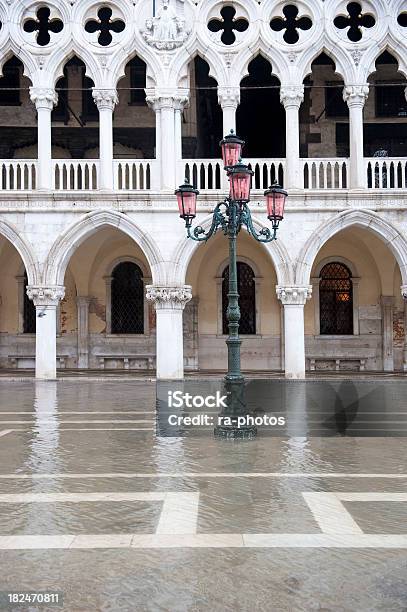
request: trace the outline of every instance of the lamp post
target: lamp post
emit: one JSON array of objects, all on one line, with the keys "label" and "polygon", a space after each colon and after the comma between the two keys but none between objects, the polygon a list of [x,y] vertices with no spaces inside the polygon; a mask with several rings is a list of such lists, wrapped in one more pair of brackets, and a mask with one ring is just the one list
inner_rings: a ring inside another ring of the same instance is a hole
[{"label": "lamp post", "polygon": [[227,438],[252,438],[257,434],[256,426],[238,423],[238,417],[247,417],[247,409],[244,394],[245,381],[241,371],[239,327],[240,315],[237,270],[236,245],[237,237],[243,225],[249,233],[259,243],[266,243],[276,240],[278,227],[284,215],[284,209],[287,193],[276,182],[264,193],[267,205],[267,215],[272,224],[272,229],[264,227],[258,233],[254,227],[249,207],[252,171],[240,158],[244,142],[232,132],[220,142],[225,170],[229,178],[230,188],[229,195],[221,202],[216,205],[213,214],[211,226],[207,232],[199,225],[192,230],[192,222],[195,217],[198,192],[187,180],[175,192],[181,217],[185,222],[188,237],[199,242],[205,242],[220,229],[229,239],[229,283],[227,316],[229,335],[226,341],[228,349],[228,371],[224,379],[225,390],[227,395],[227,406],[220,415],[221,424],[215,428],[215,436]]}]

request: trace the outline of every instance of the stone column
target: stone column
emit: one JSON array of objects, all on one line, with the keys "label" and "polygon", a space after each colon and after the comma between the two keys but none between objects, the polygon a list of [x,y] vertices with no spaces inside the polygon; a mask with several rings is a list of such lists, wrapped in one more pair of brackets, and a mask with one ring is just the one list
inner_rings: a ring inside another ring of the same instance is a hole
[{"label": "stone column", "polygon": [[113,277],[111,276],[104,276],[106,290],[105,295],[105,311],[106,327],[105,334],[111,334],[111,288]]},{"label": "stone column", "polygon": [[183,351],[183,311],[187,302],[192,299],[192,291],[191,286],[167,287],[149,285],[147,288],[146,298],[154,303],[156,312],[156,375],[157,379],[169,380],[177,380],[182,379],[184,374]]},{"label": "stone column", "polygon": [[173,192],[179,181],[178,172],[178,162],[181,160],[182,152],[181,114],[183,109],[188,102],[188,95],[186,90],[166,90],[160,91],[156,90],[147,94],[146,101],[156,113],[156,145],[157,157],[160,169],[160,185],[161,189]]},{"label": "stone column", "polygon": [[116,90],[93,89],[92,95],[99,111],[99,148],[100,168],[98,180],[98,187],[101,189],[113,190],[114,184],[113,161],[113,113],[115,105],[119,102]]},{"label": "stone column", "polygon": [[18,298],[18,333],[24,333],[24,296],[25,290],[24,286],[25,282],[25,275],[19,275],[15,277],[17,281],[18,293],[17,300]]},{"label": "stone column", "polygon": [[276,286],[278,299],[281,301],[284,307],[284,344],[285,366],[285,374],[286,378],[297,379],[301,379],[305,378],[305,349],[304,326],[304,306],[307,299],[310,299],[312,292],[312,285],[305,286]]},{"label": "stone column", "polygon": [[218,100],[223,112],[223,136],[228,135],[232,129],[236,134],[236,112],[240,102],[240,87],[218,87]]},{"label": "stone column", "polygon": [[78,354],[77,368],[89,368],[89,306],[92,298],[88,296],[79,296],[76,298],[77,304],[78,336]]},{"label": "stone column", "polygon": [[[407,285],[401,286],[401,291],[404,302],[404,337],[403,358],[403,370],[407,372]],[[407,87],[406,89],[406,98],[407,96]]]},{"label": "stone column", "polygon": [[394,296],[381,296],[382,322],[382,343],[383,365],[383,371],[394,371],[393,344],[393,313],[395,300]]},{"label": "stone column", "polygon": [[369,84],[358,86],[345,86],[343,93],[343,100],[348,103],[349,111],[350,154],[350,178],[349,187],[352,189],[364,189],[366,186],[366,176],[364,158],[363,118],[363,111],[364,105],[369,93]]},{"label": "stone column", "polygon": [[29,298],[33,300],[36,310],[36,358],[35,362],[36,374],[36,378],[41,379],[56,379],[56,316],[58,303],[65,296],[65,287],[57,285],[53,286],[37,286],[31,285],[27,287],[27,294]]},{"label": "stone column", "polygon": [[286,115],[286,159],[284,187],[290,189],[303,189],[303,174],[300,167],[300,156],[299,145],[300,141],[299,126],[299,109],[304,98],[304,86],[291,86],[282,86],[280,89],[280,100],[285,109]]},{"label": "stone column", "polygon": [[35,104],[37,112],[38,150],[38,169],[36,185],[38,189],[52,189],[53,185],[52,170],[51,141],[51,112],[58,99],[58,97],[54,89],[50,88],[30,87],[30,95],[31,101]]}]

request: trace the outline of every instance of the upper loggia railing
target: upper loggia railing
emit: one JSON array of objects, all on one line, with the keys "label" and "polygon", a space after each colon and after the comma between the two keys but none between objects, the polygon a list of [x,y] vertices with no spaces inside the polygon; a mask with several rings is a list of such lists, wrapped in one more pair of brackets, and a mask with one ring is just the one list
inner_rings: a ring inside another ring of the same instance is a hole
[{"label": "upper loggia railing", "polygon": [[[350,165],[349,158],[301,158],[299,162],[299,172],[304,190],[347,190],[350,186]],[[56,191],[97,191],[100,187],[100,163],[98,159],[52,159],[52,189]],[[158,159],[113,159],[113,183],[115,191],[124,192],[160,191],[160,163]],[[364,159],[365,167],[365,189],[370,190],[407,190],[407,157],[372,157]],[[220,161],[216,159],[183,159],[178,162],[177,169],[179,181],[187,178],[195,187],[204,192],[228,190],[227,180]],[[34,159],[0,159],[0,191],[34,191],[38,189],[38,162]],[[265,190],[275,181],[286,188],[286,158],[271,158],[259,159],[253,158],[245,160],[253,171],[252,189]]]},{"label": "upper loggia railing", "polygon": [[407,158],[399,157],[374,157],[370,158],[365,158],[367,185],[368,189],[406,189],[407,185]]},{"label": "upper loggia railing", "polygon": [[[227,177],[223,171],[222,163],[217,159],[183,159],[180,163],[180,169],[179,174],[182,179],[185,177],[198,189],[202,191],[209,190],[224,190],[227,186]],[[276,181],[280,184],[284,184],[285,159],[281,158],[277,159],[271,159],[267,158],[259,159],[244,159],[254,173],[252,180],[252,189],[266,189]]]}]

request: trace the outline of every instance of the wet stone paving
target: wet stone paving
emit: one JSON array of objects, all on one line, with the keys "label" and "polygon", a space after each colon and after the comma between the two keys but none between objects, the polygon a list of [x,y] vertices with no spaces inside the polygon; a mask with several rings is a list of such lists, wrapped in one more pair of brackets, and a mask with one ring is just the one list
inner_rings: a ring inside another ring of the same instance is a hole
[{"label": "wet stone paving", "polygon": [[[64,611],[249,611],[253,610],[288,611],[307,610],[340,611],[407,610],[407,477],[405,437],[334,436],[322,437],[270,437],[261,435],[250,441],[225,441],[209,436],[157,438],[155,431],[155,383],[135,380],[61,380],[57,382],[9,381],[0,382],[0,536],[1,592],[57,592],[62,594]],[[59,608],[33,605],[17,609],[40,610]],[[407,387],[402,382],[396,391],[404,397]]]}]

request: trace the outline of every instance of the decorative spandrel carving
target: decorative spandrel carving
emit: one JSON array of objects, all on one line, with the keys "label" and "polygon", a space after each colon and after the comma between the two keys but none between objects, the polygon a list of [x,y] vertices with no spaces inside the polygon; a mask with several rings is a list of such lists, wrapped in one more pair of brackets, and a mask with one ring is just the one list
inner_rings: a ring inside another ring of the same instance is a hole
[{"label": "decorative spandrel carving", "polygon": [[175,4],[171,4],[171,0],[161,0],[161,6],[156,15],[151,18],[146,20],[146,24],[145,29],[142,33],[143,37],[149,45],[154,47],[159,50],[164,50],[169,51],[177,48],[183,45],[190,32],[186,25],[186,21],[178,12]]}]

